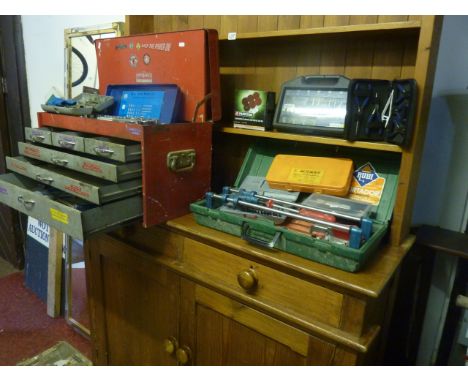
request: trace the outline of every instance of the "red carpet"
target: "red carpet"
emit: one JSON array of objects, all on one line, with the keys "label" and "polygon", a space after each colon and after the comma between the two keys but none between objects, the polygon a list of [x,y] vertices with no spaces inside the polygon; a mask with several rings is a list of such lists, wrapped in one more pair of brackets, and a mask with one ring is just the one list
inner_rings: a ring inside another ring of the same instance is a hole
[{"label": "red carpet", "polygon": [[23,273],[19,272],[0,279],[0,366],[15,365],[20,361],[33,356],[51,347],[59,341],[66,341],[80,351],[91,360],[91,343],[76,332],[61,318],[54,319],[47,316],[45,304],[24,286]]}]

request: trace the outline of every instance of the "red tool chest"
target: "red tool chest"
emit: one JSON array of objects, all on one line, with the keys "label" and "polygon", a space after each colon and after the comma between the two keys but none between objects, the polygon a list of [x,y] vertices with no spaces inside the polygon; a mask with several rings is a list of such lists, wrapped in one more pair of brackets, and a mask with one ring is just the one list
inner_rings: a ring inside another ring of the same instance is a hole
[{"label": "red tool chest", "polygon": [[182,94],[182,122],[169,124],[141,124],[101,120],[90,118],[48,113],[38,113],[39,127],[57,128],[107,137],[119,138],[141,143],[143,215],[143,223],[145,227],[161,223],[189,212],[189,204],[194,201],[203,197],[204,193],[209,190],[211,179],[211,160],[212,122],[221,119],[217,31],[211,30],[194,30],[190,31],[141,35],[95,40],[100,87],[100,93],[105,94],[108,85],[125,84],[177,84]]}]

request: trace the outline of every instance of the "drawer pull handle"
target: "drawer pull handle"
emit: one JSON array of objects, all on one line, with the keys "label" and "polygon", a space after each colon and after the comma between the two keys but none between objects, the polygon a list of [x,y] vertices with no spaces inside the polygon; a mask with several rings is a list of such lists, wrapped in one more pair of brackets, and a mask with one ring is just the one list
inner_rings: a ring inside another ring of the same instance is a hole
[{"label": "drawer pull handle", "polygon": [[163,344],[165,352],[171,355],[175,353],[178,348],[178,342],[175,337],[170,337],[166,339],[165,339]]},{"label": "drawer pull handle", "polygon": [[254,269],[250,268],[250,269],[242,271],[237,275],[237,279],[239,284],[243,289],[247,291],[251,291],[255,289],[257,287],[258,283],[258,278],[256,273]]},{"label": "drawer pull handle", "polygon": [[53,182],[53,178],[49,177],[48,178],[46,177],[41,176],[43,175],[37,174],[36,176],[36,180],[40,181],[41,182],[49,183],[49,184]]},{"label": "drawer pull handle", "polygon": [[267,241],[254,237],[250,235],[250,227],[247,222],[243,222],[241,230],[241,238],[245,240],[250,243],[270,249],[274,249],[275,246],[281,235],[281,232],[278,231],[274,236],[271,241]]},{"label": "drawer pull handle", "polygon": [[72,147],[76,145],[76,142],[68,140],[65,140],[59,139],[58,142],[59,145],[63,147]]},{"label": "drawer pull handle", "polygon": [[18,196],[18,202],[19,202],[27,209],[32,209],[34,207],[35,203],[35,201],[33,200],[25,200],[23,196],[19,195],[21,196]]},{"label": "drawer pull handle", "polygon": [[94,151],[99,155],[110,155],[114,154],[114,151],[110,149],[101,147],[94,147]]},{"label": "drawer pull handle", "polygon": [[51,160],[53,164],[65,166],[68,164],[68,160],[65,159],[53,158]]},{"label": "drawer pull handle", "polygon": [[180,366],[181,365],[187,365],[190,363],[192,356],[191,349],[187,346],[182,346],[176,350],[176,358]]},{"label": "drawer pull handle", "polygon": [[45,140],[45,136],[41,135],[32,135],[31,138],[32,141],[35,142],[43,142]]}]

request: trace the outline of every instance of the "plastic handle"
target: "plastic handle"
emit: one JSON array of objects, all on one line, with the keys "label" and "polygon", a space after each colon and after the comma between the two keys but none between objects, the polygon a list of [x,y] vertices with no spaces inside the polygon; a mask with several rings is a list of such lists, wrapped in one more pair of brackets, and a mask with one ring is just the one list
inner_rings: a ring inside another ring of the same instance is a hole
[{"label": "plastic handle", "polygon": [[18,196],[18,202],[20,202],[26,209],[30,209],[34,207],[35,203],[35,201],[33,200],[25,200],[23,196],[19,195],[21,196]]},{"label": "plastic handle", "polygon": [[243,222],[241,232],[241,238],[245,240],[250,243],[267,248],[272,249],[274,248],[281,235],[281,232],[276,232],[276,233],[271,241],[267,241],[253,237],[253,236],[249,235],[250,229],[250,228],[247,222]]}]

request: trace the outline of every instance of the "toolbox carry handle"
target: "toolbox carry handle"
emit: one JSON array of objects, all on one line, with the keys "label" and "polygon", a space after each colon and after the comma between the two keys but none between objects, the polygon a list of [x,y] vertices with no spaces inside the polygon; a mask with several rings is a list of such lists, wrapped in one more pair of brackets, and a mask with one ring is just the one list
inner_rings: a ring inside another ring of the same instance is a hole
[{"label": "toolbox carry handle", "polygon": [[250,229],[250,227],[247,222],[243,222],[242,224],[241,233],[241,238],[252,244],[264,247],[269,249],[273,249],[275,246],[281,235],[280,231],[276,232],[276,233],[271,241],[266,241],[249,235]]}]

